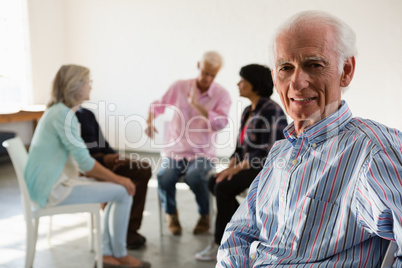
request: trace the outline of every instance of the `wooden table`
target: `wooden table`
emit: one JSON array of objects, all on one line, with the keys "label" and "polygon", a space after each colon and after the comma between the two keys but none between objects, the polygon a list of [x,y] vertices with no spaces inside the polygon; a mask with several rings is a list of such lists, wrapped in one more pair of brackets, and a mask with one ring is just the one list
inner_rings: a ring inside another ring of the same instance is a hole
[{"label": "wooden table", "polygon": [[33,129],[35,129],[39,120],[43,114],[44,113],[44,109],[40,109],[42,110],[21,110],[17,112],[4,114],[0,114],[0,124],[5,123],[21,122],[26,121],[33,121],[34,124]]}]

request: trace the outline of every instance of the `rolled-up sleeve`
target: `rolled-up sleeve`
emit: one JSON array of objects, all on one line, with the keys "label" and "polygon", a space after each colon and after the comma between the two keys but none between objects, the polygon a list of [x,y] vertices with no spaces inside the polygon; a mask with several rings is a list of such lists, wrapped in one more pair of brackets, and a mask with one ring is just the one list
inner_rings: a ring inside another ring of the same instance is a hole
[{"label": "rolled-up sleeve", "polygon": [[[388,240],[396,241],[400,250],[402,247],[402,160],[401,154],[402,148],[394,147],[388,147],[373,153],[372,158],[368,160],[366,164],[363,168],[357,185],[355,205],[359,220],[366,230]],[[398,263],[401,264],[402,260],[398,258]],[[400,267],[399,265],[394,267]]]}]

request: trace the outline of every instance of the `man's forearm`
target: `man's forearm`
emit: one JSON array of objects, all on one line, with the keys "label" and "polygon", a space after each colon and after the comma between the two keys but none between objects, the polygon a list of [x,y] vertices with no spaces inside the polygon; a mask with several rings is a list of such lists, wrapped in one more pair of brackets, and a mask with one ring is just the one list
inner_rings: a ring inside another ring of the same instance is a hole
[{"label": "man's forearm", "polygon": [[153,122],[155,117],[154,113],[150,112],[149,112],[147,120],[147,124],[149,125],[153,123],[151,122]]}]

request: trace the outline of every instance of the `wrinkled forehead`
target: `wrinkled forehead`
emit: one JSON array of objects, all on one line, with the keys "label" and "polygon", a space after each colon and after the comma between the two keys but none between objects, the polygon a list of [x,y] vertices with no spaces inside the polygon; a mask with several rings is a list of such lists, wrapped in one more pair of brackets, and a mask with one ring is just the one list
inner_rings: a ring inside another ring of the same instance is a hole
[{"label": "wrinkled forehead", "polygon": [[315,26],[317,27],[299,28],[285,31],[277,35],[274,45],[274,54],[275,66],[279,62],[285,61],[296,58],[300,59],[311,58],[320,58],[331,57],[334,52],[335,38],[334,33],[330,28],[321,26]]}]

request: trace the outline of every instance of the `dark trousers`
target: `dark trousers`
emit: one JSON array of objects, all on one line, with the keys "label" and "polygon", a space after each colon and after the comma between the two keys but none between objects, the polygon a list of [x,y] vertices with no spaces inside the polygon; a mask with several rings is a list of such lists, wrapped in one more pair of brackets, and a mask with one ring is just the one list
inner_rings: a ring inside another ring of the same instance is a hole
[{"label": "dark trousers", "polygon": [[215,195],[217,204],[217,213],[215,225],[215,243],[220,245],[223,234],[226,226],[239,206],[236,196],[242,192],[249,187],[251,183],[258,174],[261,169],[246,169],[248,170],[243,170],[238,173],[234,175],[230,181],[226,179],[217,184],[213,175],[209,180],[209,188],[211,192]]},{"label": "dark trousers", "polygon": [[[123,176],[128,177],[132,180],[136,187],[136,192],[133,198],[133,202],[131,210],[127,235],[127,244],[131,244],[136,240],[137,236],[137,232],[141,225],[145,203],[146,195],[147,194],[148,182],[152,175],[151,166],[146,162],[136,160],[132,160],[131,162],[127,159],[124,165],[118,167],[114,172],[119,175]],[[105,166],[113,171],[114,167]]]}]

